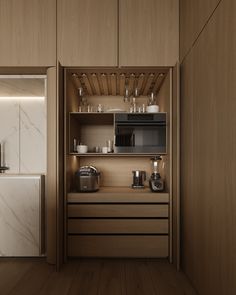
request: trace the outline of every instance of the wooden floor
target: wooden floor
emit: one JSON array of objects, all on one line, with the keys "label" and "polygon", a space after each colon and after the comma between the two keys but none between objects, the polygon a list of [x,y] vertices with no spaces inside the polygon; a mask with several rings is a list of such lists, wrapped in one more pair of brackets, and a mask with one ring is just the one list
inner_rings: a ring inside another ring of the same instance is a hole
[{"label": "wooden floor", "polygon": [[16,259],[0,258],[0,295],[31,295],[35,294],[46,295],[70,295],[74,294],[79,295],[155,295],[196,295],[185,276],[180,272],[175,271],[174,267],[165,260],[145,259],[84,259],[72,260],[65,264],[60,272],[56,272],[54,267],[49,265],[42,259]]}]

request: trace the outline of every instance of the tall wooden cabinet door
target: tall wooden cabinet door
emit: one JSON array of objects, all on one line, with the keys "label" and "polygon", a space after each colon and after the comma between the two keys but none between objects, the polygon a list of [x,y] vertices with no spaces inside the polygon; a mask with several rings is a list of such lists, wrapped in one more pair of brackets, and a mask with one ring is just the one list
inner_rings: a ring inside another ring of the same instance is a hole
[{"label": "tall wooden cabinet door", "polygon": [[172,229],[173,233],[172,240],[172,252],[173,262],[179,271],[180,267],[180,68],[178,62],[173,69],[172,84],[172,213],[173,211],[172,218]]},{"label": "tall wooden cabinet door", "polygon": [[56,66],[56,0],[0,0],[0,66]]},{"label": "tall wooden cabinet door", "polygon": [[121,66],[174,66],[178,60],[179,50],[178,51],[179,43],[179,15],[178,0],[120,0],[119,15],[119,62]]},{"label": "tall wooden cabinet door", "polygon": [[118,15],[118,0],[58,0],[58,58],[62,66],[117,66],[117,57]]}]

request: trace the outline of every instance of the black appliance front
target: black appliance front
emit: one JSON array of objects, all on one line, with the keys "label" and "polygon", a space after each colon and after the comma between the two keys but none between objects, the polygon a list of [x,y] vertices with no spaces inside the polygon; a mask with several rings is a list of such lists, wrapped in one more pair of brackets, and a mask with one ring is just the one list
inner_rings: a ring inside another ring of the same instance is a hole
[{"label": "black appliance front", "polygon": [[125,114],[115,114],[115,147],[114,152],[121,153],[162,153],[162,154],[166,153],[166,113],[157,113],[153,114],[149,113],[141,114]]}]

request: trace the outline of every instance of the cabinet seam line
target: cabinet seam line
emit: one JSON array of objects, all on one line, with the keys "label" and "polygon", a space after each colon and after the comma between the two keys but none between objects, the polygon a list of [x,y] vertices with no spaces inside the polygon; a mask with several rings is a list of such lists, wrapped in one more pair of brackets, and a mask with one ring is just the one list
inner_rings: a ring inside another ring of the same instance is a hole
[{"label": "cabinet seam line", "polygon": [[197,35],[197,36],[193,42],[192,43],[192,44],[184,56],[181,61],[181,64],[183,64],[186,59],[191,52],[192,50],[195,46],[201,35],[207,26],[210,22],[215,13],[215,12],[219,6],[222,1],[223,0],[220,0],[208,18],[200,31]]}]

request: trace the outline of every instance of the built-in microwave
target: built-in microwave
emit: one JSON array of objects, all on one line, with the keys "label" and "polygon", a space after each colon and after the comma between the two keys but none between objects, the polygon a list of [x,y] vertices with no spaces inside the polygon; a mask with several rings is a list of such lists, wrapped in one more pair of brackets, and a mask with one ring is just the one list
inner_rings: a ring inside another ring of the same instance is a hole
[{"label": "built-in microwave", "polygon": [[121,153],[166,153],[166,117],[166,113],[116,113],[115,116],[115,141],[114,152]]}]

